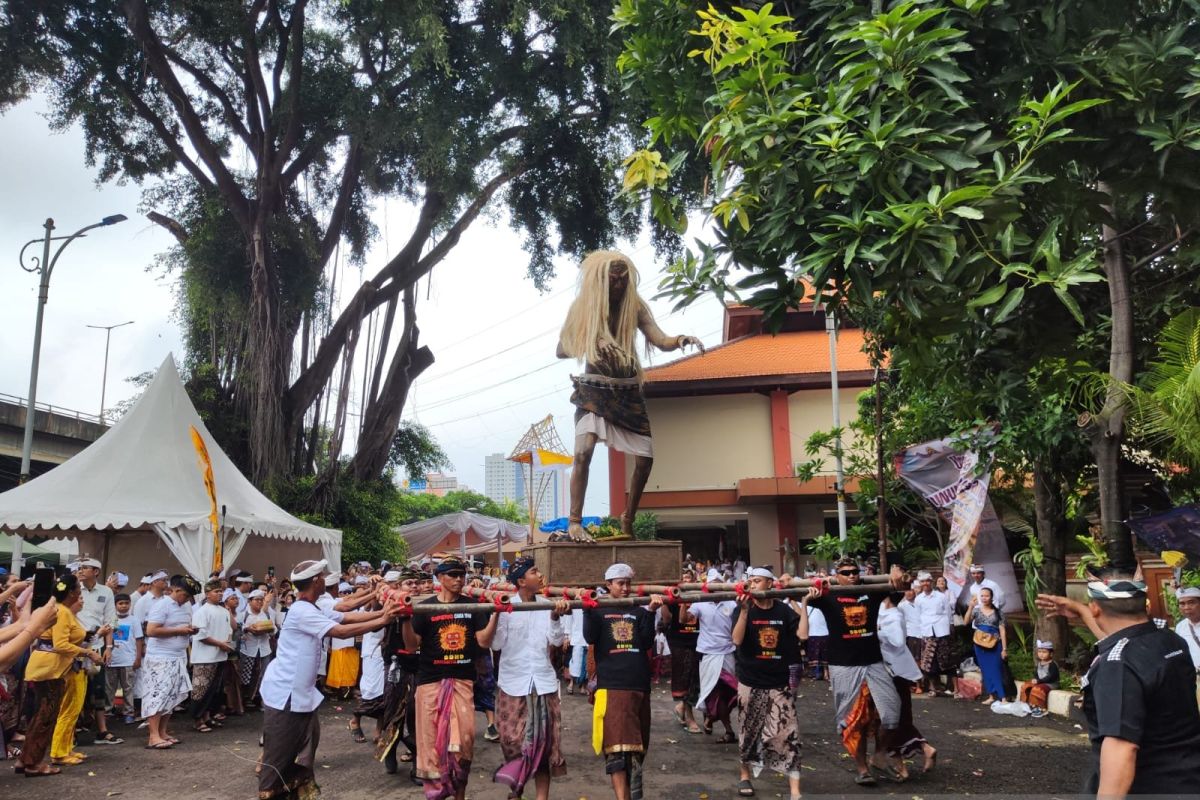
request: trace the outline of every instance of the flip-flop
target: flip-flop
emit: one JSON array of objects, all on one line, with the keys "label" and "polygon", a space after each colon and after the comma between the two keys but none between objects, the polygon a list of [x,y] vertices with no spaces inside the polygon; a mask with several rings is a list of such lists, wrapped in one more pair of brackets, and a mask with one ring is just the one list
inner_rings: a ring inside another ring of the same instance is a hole
[{"label": "flip-flop", "polygon": [[877,786],[877,781],[873,775],[869,773],[863,774],[858,774],[854,779],[856,784],[862,786]]},{"label": "flip-flop", "polygon": [[361,729],[362,728],[351,728],[350,730],[352,738],[356,743],[366,743],[366,738]]},{"label": "flip-flop", "polygon": [[739,796],[746,797],[752,797],[755,795],[755,791],[750,780],[746,779],[738,782],[737,786],[737,791]]},{"label": "flip-flop", "polygon": [[163,741],[155,744],[148,744],[144,746],[144,749],[151,750],[162,750],[171,749],[175,746],[168,740]]},{"label": "flip-flop", "polygon": [[694,728],[685,728],[686,732],[693,735],[700,735],[705,732],[698,726]]},{"label": "flip-flop", "polygon": [[26,778],[35,778],[61,774],[62,770],[55,767],[50,767],[45,770],[35,771],[29,771],[27,770],[23,773]]},{"label": "flip-flop", "polygon": [[720,744],[728,744],[737,742],[737,738],[734,734],[730,733],[726,733],[721,736],[715,740],[715,743]]},{"label": "flip-flop", "polygon": [[193,730],[202,733],[208,733],[213,731],[215,729],[205,724],[202,724],[197,726],[193,726]]},{"label": "flip-flop", "polygon": [[873,768],[883,774],[890,781],[898,784],[903,783],[908,779],[908,775],[903,775],[891,765],[877,766],[879,765],[872,765]]}]

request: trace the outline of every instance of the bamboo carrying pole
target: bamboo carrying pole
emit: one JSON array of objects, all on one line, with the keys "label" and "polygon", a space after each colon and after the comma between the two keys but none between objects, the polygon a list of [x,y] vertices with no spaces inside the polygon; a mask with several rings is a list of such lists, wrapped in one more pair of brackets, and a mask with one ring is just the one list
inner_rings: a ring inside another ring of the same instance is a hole
[{"label": "bamboo carrying pole", "polygon": [[[736,584],[732,583],[708,583],[688,582],[678,584],[678,591],[704,591],[707,587],[707,591],[734,591]],[[859,577],[859,585],[890,585],[891,579],[889,575],[869,575]],[[787,583],[787,588],[808,588],[816,584],[814,579],[807,579],[795,578]],[[828,580],[836,581],[832,575]],[[817,583],[822,579],[816,579]],[[777,580],[776,585],[780,585]]]},{"label": "bamboo carrying pole", "polygon": [[[545,604],[524,603],[513,606],[509,604],[481,603],[419,603],[405,608],[413,614],[511,612],[549,610]],[[750,591],[740,594],[734,591],[684,592],[667,602],[687,603],[718,602],[738,599],[745,594],[757,599],[797,599],[806,595],[810,587],[793,588],[763,591]],[[651,602],[651,595],[619,598],[601,598],[594,601],[573,600],[568,603],[572,610],[589,607],[610,608],[626,608],[647,605]],[[873,583],[844,586],[830,585],[822,594],[836,596],[880,595],[896,591],[890,584]]]}]

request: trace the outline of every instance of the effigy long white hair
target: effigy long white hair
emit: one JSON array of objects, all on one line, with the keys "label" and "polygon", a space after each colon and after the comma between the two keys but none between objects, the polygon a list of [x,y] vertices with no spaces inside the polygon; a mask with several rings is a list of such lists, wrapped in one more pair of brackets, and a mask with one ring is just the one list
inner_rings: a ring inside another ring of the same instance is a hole
[{"label": "effigy long white hair", "polygon": [[[577,296],[571,306],[561,332],[560,341],[566,354],[591,364],[599,364],[603,359],[599,348],[603,342],[613,344],[617,352],[617,365],[632,368],[640,379],[642,372],[635,345],[639,313],[644,303],[637,292],[639,274],[629,257],[617,251],[598,250],[587,255],[580,266]],[[609,278],[611,269],[619,263],[627,266],[629,281],[620,307],[614,310],[609,307]],[[616,316],[615,333],[610,325],[614,312]]]}]

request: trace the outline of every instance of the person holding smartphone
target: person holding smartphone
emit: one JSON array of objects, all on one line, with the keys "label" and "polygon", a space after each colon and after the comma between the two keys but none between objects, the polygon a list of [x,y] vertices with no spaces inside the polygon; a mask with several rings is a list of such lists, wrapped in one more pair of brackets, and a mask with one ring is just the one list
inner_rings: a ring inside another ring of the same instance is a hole
[{"label": "person holding smartphone", "polygon": [[147,617],[145,657],[143,663],[142,686],[142,715],[148,722],[149,738],[147,749],[164,750],[172,747],[180,741],[169,734],[168,726],[172,710],[190,696],[192,686],[187,670],[187,649],[190,637],[199,632],[192,622],[193,609],[192,598],[201,591],[199,585],[191,576],[175,575],[170,580],[170,593],[165,599],[155,604]]}]

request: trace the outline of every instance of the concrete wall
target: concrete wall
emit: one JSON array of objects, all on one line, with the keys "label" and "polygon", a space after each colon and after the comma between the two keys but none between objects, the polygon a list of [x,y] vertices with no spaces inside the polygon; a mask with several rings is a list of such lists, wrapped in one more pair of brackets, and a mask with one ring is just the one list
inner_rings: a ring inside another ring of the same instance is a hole
[{"label": "concrete wall", "polygon": [[[831,389],[817,389],[800,391],[790,394],[788,401],[791,438],[792,460],[796,463],[808,461],[813,457],[806,454],[805,447],[810,436],[819,431],[830,431],[833,427]],[[839,403],[842,427],[847,428],[858,416],[857,398],[864,391],[860,389],[842,389],[839,393]],[[827,459],[822,472],[834,473],[834,464],[832,459]],[[850,441],[843,444],[848,449]]]},{"label": "concrete wall", "polygon": [[766,564],[777,565],[779,561],[779,548],[777,513],[775,504],[749,506],[748,527],[751,564],[759,565]]},{"label": "concrete wall", "polygon": [[[749,477],[767,477],[773,474],[769,399],[757,394],[649,399],[647,404],[654,440],[655,460],[647,491],[673,491],[735,487],[738,480]],[[632,459],[627,459],[627,470],[632,470]]]}]

